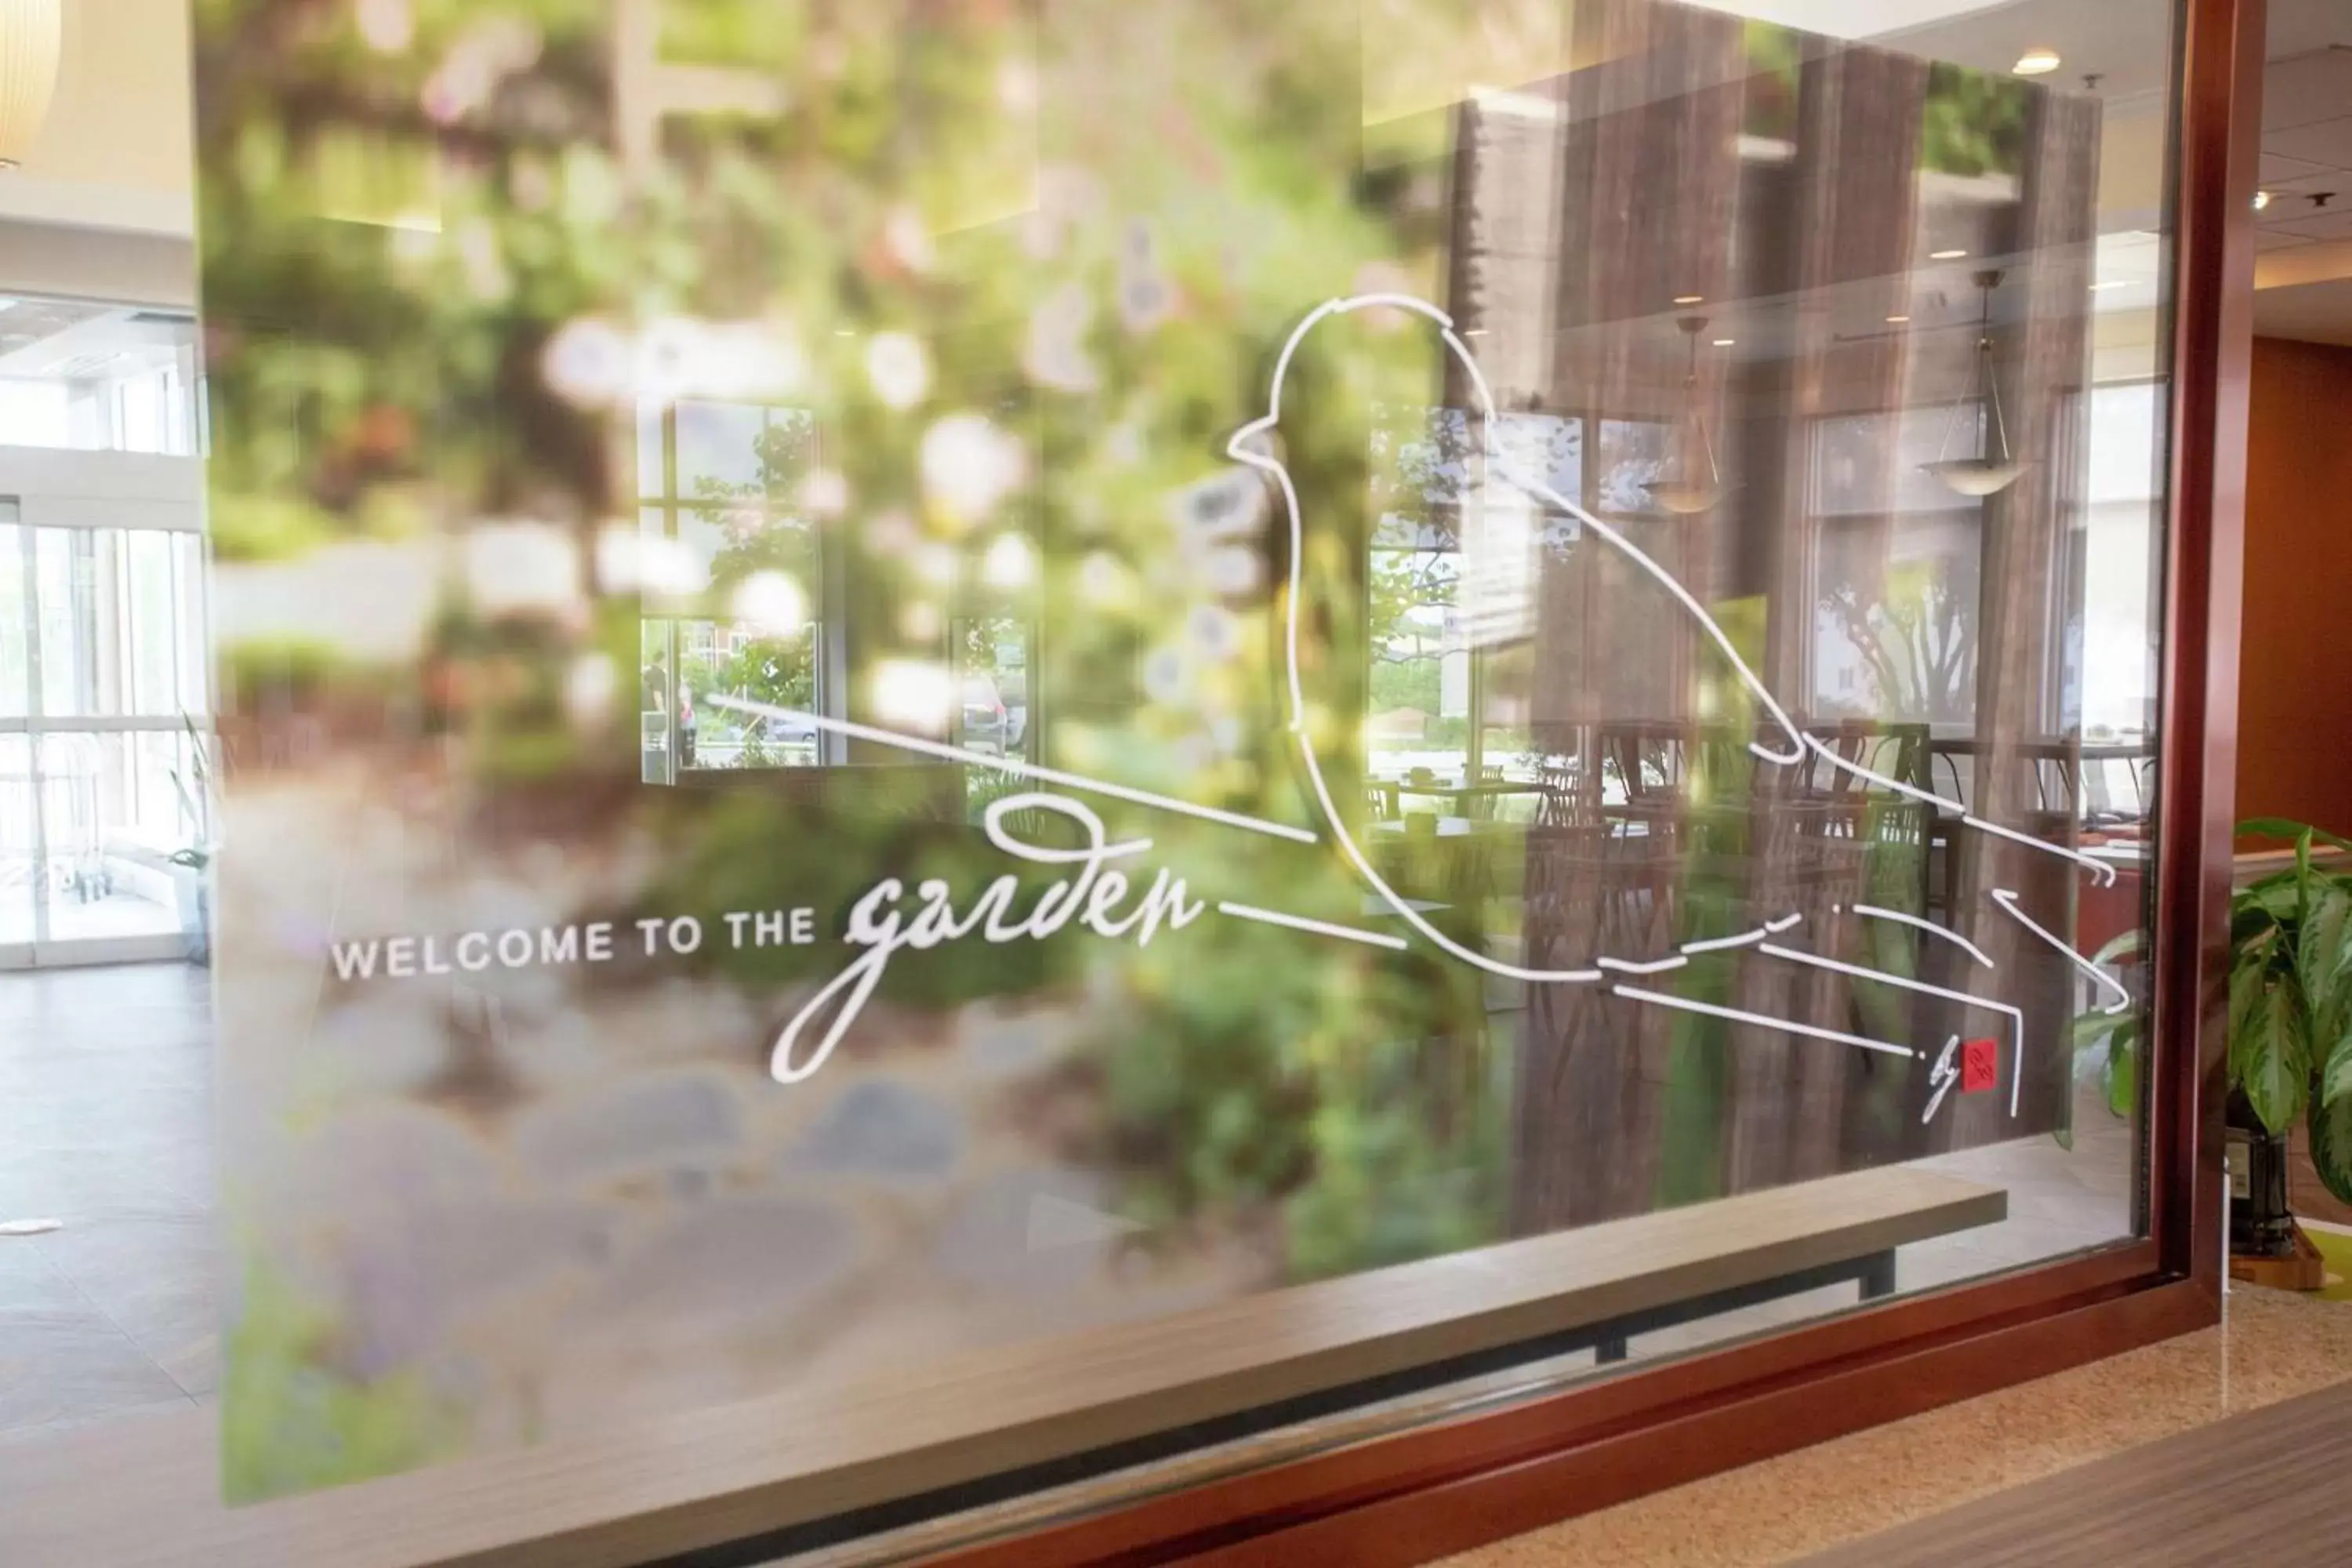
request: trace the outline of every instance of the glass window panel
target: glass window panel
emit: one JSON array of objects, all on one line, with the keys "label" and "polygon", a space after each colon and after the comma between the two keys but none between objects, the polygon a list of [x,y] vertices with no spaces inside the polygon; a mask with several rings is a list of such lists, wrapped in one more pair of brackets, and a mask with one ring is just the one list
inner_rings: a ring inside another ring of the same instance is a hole
[{"label": "glass window panel", "polygon": [[31,687],[30,664],[31,583],[27,572],[26,552],[27,535],[16,521],[17,508],[15,502],[0,499],[0,718],[27,714]]},{"label": "glass window panel", "polygon": [[44,865],[38,853],[31,737],[20,734],[0,734],[0,947],[26,944],[35,941],[37,909]]},{"label": "glass window panel", "polygon": [[146,716],[169,716],[178,710],[180,689],[177,668],[180,637],[173,535],[158,531],[135,531],[121,535],[122,605],[131,652],[131,713]]},{"label": "glass window panel", "polygon": [[[609,563],[617,605],[563,617],[504,614],[455,580],[428,632],[392,660],[355,644],[321,659],[317,749],[249,786],[285,876],[255,873],[231,899],[231,950],[310,939],[321,921],[305,868],[351,860],[354,932],[436,921],[559,927],[625,911],[699,923],[702,944],[497,981],[522,1004],[355,980],[322,1012],[314,973],[263,963],[229,975],[258,1015],[322,1021],[231,1173],[250,1186],[287,1169],[321,1173],[225,1226],[258,1278],[301,1300],[240,1302],[226,1428],[247,1436],[257,1490],[316,1476],[317,1399],[430,1390],[429,1407],[385,1403],[387,1468],[557,1437],[697,1397],[835,1388],[959,1366],[1049,1365],[1064,1345],[1115,1327],[1180,1385],[1200,1310],[1407,1298],[1389,1271],[1903,1173],[2018,1194],[2011,1218],[1924,1237],[1839,1287],[1635,1336],[1632,1358],[2139,1234],[2145,1122],[2121,1046],[2075,1025],[2129,963],[2075,961],[2145,919],[2154,618],[2163,542],[2166,192],[2149,183],[2168,129],[2160,67],[2096,95],[2017,79],[2000,18],[1965,7],[1853,46],[1720,8],[1612,0],[1517,25],[1447,1],[956,8],[940,27],[729,23],[682,46],[758,79],[696,78],[722,110],[611,126],[644,244],[599,252],[577,289],[543,281],[596,180],[551,164],[541,122],[472,114],[467,234],[352,248],[303,272],[339,337],[296,323],[220,363],[224,408],[331,386],[271,500],[411,517],[421,471],[437,506],[381,542],[436,582],[436,563],[519,507],[586,521],[639,509],[635,559]],[[871,889],[962,915],[1010,872],[1023,896],[1058,875],[972,820],[1006,795],[1036,793],[988,764],[1032,758],[1072,784],[1010,831],[1065,843],[1093,817],[1131,898],[1164,868],[1202,909],[1144,943],[1069,917],[1051,942],[955,938],[934,912],[846,1010],[839,1052],[798,1079],[771,1071],[778,1033],[855,955],[835,939]],[[681,395],[582,420],[457,421],[548,346],[690,319]],[[304,92],[226,98],[203,119],[209,197],[273,199],[230,153],[377,124],[373,79],[338,22],[286,66]],[[403,1171],[461,1144],[520,1214],[595,1212],[488,1282],[415,1248],[461,1210],[341,1163],[341,1134],[383,1135]],[[185,830],[168,784],[177,742],[58,754],[61,829],[131,843]],[[43,542],[43,638],[66,650],[53,676],[89,711],[145,702],[145,647]],[[628,101],[602,63],[651,38],[536,7],[543,38],[499,68],[499,104]],[[975,103],[1034,109],[1031,199],[981,219],[963,157]],[[413,463],[348,462],[344,406],[401,408],[420,435]],[[286,468],[288,421],[226,420],[222,476]],[[635,414],[637,449],[607,485],[575,440],[586,420]],[[2108,27],[2167,58],[2171,6],[2118,0]],[[804,951],[729,931],[729,916],[809,909]],[[296,265],[266,225],[212,268]],[[872,727],[824,742],[734,701]],[[419,8],[419,49],[463,48],[462,24]],[[278,1069],[267,1041],[226,1040],[256,1083]],[[799,334],[792,363],[749,351],[778,321]],[[448,310],[453,284],[498,293],[495,310]],[[323,550],[271,564],[326,585]],[[369,713],[427,714],[431,745]]]},{"label": "glass window panel", "polygon": [[205,539],[198,533],[176,533],[173,537],[175,647],[173,659],[177,707],[183,713],[201,717],[211,712],[211,654],[206,592],[209,579]]},{"label": "glass window panel", "polygon": [[79,733],[45,735],[38,745],[49,941],[60,943],[169,935],[180,930],[177,884],[169,856],[182,846],[171,826],[168,768],[156,769],[135,751],[131,735]]},{"label": "glass window panel", "polygon": [[766,409],[757,405],[683,401],[676,406],[677,495],[689,500],[715,500],[759,492],[764,488],[761,442],[766,427]]}]

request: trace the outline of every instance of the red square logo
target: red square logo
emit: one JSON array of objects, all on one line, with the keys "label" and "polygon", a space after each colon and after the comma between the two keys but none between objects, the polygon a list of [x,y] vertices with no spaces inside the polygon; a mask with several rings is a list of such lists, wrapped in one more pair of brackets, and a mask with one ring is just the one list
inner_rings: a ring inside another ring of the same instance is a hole
[{"label": "red square logo", "polygon": [[1961,1066],[1960,1089],[1964,1094],[1995,1089],[1998,1085],[1998,1047],[1995,1039],[1969,1039],[1964,1043]]}]

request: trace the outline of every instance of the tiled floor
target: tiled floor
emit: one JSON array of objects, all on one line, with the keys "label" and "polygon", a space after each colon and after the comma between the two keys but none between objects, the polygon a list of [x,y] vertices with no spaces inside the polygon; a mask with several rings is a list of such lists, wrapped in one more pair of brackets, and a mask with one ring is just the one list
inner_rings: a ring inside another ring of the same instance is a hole
[{"label": "tiled floor", "polygon": [[47,1235],[0,1237],[0,1432],[209,1400],[218,1379],[212,1205],[212,1065],[208,978],[205,972],[175,964],[0,974],[0,1221],[58,1220],[61,1228]]}]

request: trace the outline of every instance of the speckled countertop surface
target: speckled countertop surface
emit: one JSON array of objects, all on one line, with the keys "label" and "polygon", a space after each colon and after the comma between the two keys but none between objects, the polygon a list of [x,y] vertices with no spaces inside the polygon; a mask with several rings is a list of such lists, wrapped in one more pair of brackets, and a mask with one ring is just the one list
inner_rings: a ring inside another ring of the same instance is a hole
[{"label": "speckled countertop surface", "polygon": [[1783,1563],[2123,1450],[2352,1378],[2352,1306],[2242,1287],[2231,1294],[2227,1324],[1677,1488],[1446,1560],[1445,1568],[1741,1568]]}]

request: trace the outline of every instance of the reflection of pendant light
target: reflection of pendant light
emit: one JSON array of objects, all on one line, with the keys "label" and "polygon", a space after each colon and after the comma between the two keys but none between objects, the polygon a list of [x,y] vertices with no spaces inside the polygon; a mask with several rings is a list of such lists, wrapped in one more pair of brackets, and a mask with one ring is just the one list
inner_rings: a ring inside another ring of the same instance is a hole
[{"label": "reflection of pendant light", "polygon": [[1652,500],[1665,511],[1685,517],[1705,513],[1720,503],[1725,491],[1699,401],[1696,360],[1699,333],[1708,325],[1706,317],[1686,316],[1677,319],[1677,326],[1689,342],[1689,359],[1685,380],[1684,418],[1694,428],[1697,447],[1706,464],[1704,477],[1693,474],[1691,441],[1682,440],[1678,480],[1655,482],[1647,488]]},{"label": "reflection of pendant light", "polygon": [[0,0],[0,169],[15,168],[26,155],[50,109],[58,70],[62,30],[62,0]]},{"label": "reflection of pendant light", "polygon": [[[2027,465],[2012,458],[1992,362],[1994,344],[1991,330],[1990,296],[2003,277],[2000,270],[1982,270],[1974,276],[1982,296],[1974,399],[1981,429],[1990,415],[1990,428],[1985,440],[1998,439],[1999,458],[1987,449],[1975,458],[1951,458],[1947,455],[1923,467],[1956,493],[1970,499],[1985,499],[2006,489],[2020,478]],[[1942,452],[1948,455],[1952,435],[1969,399],[1956,404],[1945,435]]]}]

